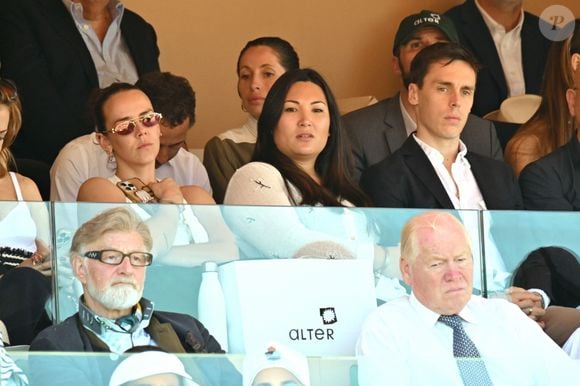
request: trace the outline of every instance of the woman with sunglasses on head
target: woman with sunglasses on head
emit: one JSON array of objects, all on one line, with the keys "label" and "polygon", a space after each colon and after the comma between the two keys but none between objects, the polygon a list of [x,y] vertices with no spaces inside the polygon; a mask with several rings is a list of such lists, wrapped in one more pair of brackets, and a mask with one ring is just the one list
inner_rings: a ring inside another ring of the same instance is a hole
[{"label": "woman with sunglasses on head", "polygon": [[[171,205],[160,205],[153,215],[142,212],[142,217],[150,217],[148,224],[156,238],[155,253],[163,261],[179,265],[196,265],[208,259],[220,261],[228,261],[238,257],[235,245],[217,207],[198,204],[215,204],[212,198],[203,188],[196,186],[179,186],[171,177],[159,181],[155,175],[155,164],[160,145],[160,126],[161,114],[155,112],[149,99],[138,87],[124,83],[115,83],[99,92],[94,99],[94,117],[100,145],[107,153],[115,156],[117,167],[113,175],[108,178],[94,177],[83,183],[79,190],[77,201],[101,202],[129,202],[175,204],[196,204],[195,207]],[[177,246],[187,249],[181,251]]]},{"label": "woman with sunglasses on head", "polygon": [[17,173],[8,170],[13,158],[9,149],[21,127],[21,106],[15,85],[8,80],[0,78],[0,233],[0,319],[6,324],[11,345],[29,344],[36,334],[51,323],[44,309],[45,304],[51,293],[50,281],[48,277],[52,274],[48,248],[49,236],[49,226],[48,215],[44,202],[28,203],[24,201],[42,201],[38,188],[32,180]]}]

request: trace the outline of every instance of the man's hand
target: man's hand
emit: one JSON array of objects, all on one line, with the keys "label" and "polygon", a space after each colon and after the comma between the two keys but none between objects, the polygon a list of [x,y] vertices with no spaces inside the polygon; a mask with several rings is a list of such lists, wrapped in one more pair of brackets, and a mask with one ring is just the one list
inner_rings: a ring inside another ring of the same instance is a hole
[{"label": "man's hand", "polygon": [[522,288],[516,287],[511,287],[507,289],[508,299],[515,304],[530,318],[538,323],[544,329],[544,323],[542,319],[545,314],[542,302],[542,296],[537,293],[528,291]]}]

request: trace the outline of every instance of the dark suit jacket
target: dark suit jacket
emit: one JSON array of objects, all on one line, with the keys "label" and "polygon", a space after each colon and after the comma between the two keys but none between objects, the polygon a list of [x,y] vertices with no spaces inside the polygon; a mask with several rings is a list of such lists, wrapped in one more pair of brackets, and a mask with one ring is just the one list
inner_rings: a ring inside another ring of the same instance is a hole
[{"label": "dark suit jacket", "polygon": [[[467,0],[463,3],[449,10],[444,14],[452,19],[458,32],[462,44],[472,52],[482,67],[478,74],[472,112],[479,116],[498,109],[502,101],[508,97],[508,90],[502,66],[491,34],[473,0]],[[522,55],[522,61],[526,92],[528,94],[539,94],[549,47],[551,42],[543,36],[539,28],[539,17],[525,12],[521,33]]]},{"label": "dark suit jacket", "polygon": [[[399,100],[399,94],[381,101],[376,104],[355,111],[343,116],[343,122],[350,137],[355,161],[355,178],[358,180],[365,169],[381,161],[401,147],[407,136]],[[493,123],[471,114],[461,135],[462,140],[470,151],[499,160],[503,160],[503,155]]]},{"label": "dark suit jacket", "polygon": [[554,305],[577,308],[580,304],[580,263],[577,257],[570,251],[561,247],[542,247],[531,252],[516,270],[513,280],[513,285],[519,287],[526,289],[532,288],[543,289],[551,300],[550,305]]},{"label": "dark suit jacket", "polygon": [[[53,385],[57,386],[76,385],[106,385],[116,365],[116,358],[102,356],[80,355],[73,356],[55,355],[31,355],[29,361],[31,385]],[[206,353],[224,353],[219,344],[202,324],[191,316],[182,314],[156,311],[152,315],[150,324],[147,330],[160,347],[169,352]],[[95,338],[90,336],[82,325],[77,313],[59,324],[45,329],[35,338],[30,347],[30,351],[85,352],[109,352],[108,348]],[[231,383],[235,385],[241,384],[241,377],[228,360],[216,358],[215,360],[196,361],[197,368],[205,375],[196,374],[203,378],[205,384],[218,385]],[[175,334],[179,342],[175,341]]]},{"label": "dark suit jacket", "polygon": [[[87,118],[87,100],[91,91],[98,86],[97,73],[90,54],[71,16],[61,0],[3,0],[0,15],[0,56],[1,64],[0,75],[13,80],[16,84],[23,104],[23,127],[12,149],[17,157],[35,159],[51,163],[63,146],[72,139],[94,130]],[[136,14],[126,9],[121,24],[122,35],[129,49],[139,75],[159,69],[158,59],[159,53],[154,28]]]},{"label": "dark suit jacket", "polygon": [[[361,187],[367,192],[377,207],[412,208],[429,208],[454,209],[453,205],[427,156],[412,136],[409,136],[401,148],[384,160],[367,169],[363,174],[361,180]],[[468,151],[467,156],[474,176],[488,209],[492,210],[501,209],[509,210],[523,208],[522,200],[517,183],[511,167],[501,161],[494,160]]]},{"label": "dark suit jacket", "polygon": [[551,153],[525,167],[520,175],[519,180],[525,207],[530,210],[558,210],[575,211],[580,210],[580,179],[576,177],[580,170],[580,145],[575,136],[570,142]]}]

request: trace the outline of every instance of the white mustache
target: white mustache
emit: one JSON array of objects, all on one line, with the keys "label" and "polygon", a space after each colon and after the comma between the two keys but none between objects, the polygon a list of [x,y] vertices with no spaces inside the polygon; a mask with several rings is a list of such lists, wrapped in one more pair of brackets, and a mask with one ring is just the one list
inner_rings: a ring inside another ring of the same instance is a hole
[{"label": "white mustache", "polygon": [[123,278],[113,282],[112,285],[123,284],[129,284],[136,288],[137,286],[137,284],[135,280],[128,278]]}]

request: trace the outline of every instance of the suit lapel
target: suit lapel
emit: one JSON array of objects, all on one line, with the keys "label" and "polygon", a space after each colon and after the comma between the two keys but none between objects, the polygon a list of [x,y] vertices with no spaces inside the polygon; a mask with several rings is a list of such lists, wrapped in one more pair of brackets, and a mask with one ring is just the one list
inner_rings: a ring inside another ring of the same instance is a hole
[{"label": "suit lapel", "polygon": [[384,132],[387,147],[389,148],[389,154],[393,153],[401,147],[407,138],[407,136],[399,100],[400,95],[398,92],[394,97],[390,98],[386,106],[384,121],[386,128]]},{"label": "suit lapel", "polygon": [[473,47],[477,47],[476,51],[479,57],[479,61],[487,67],[502,92],[507,95],[507,85],[501,64],[493,39],[490,32],[474,2],[475,1],[467,1],[466,5],[461,11],[462,21],[465,25],[459,29],[463,31],[463,37],[469,42],[468,46]]},{"label": "suit lapel", "polygon": [[578,210],[577,203],[577,197],[580,193],[580,179],[576,178],[576,170],[580,169],[580,145],[574,135],[574,137],[565,145],[565,150],[567,154],[567,159],[570,159],[569,171],[572,184],[570,195],[570,200],[574,206],[575,210]]},{"label": "suit lapel", "polygon": [[442,208],[453,209],[454,207],[447,193],[427,156],[412,136],[409,136],[401,149],[404,157],[404,161],[412,172],[425,187],[435,198]]},{"label": "suit lapel", "polygon": [[142,40],[138,34],[138,30],[132,27],[132,21],[131,16],[128,16],[128,11],[126,8],[121,23],[121,32],[124,40],[127,46],[132,57],[138,72],[138,74],[143,74],[145,71],[142,65],[147,62],[143,55],[144,52],[141,46]]},{"label": "suit lapel", "polygon": [[94,63],[83,39],[71,15],[64,5],[62,1],[58,0],[37,0],[39,4],[39,8],[44,10],[46,14],[46,19],[51,21],[52,26],[63,39],[69,43],[76,53],[78,59],[91,83],[98,86],[98,79]]},{"label": "suit lapel", "polygon": [[531,93],[528,89],[529,85],[534,83],[539,85],[542,81],[534,79],[538,74],[542,74],[545,63],[541,60],[539,60],[538,51],[544,50],[544,46],[538,47],[538,40],[535,36],[534,30],[539,28],[535,21],[524,12],[524,20],[521,32],[521,37],[522,63],[526,63],[523,67],[524,77],[526,88],[526,93]]}]

